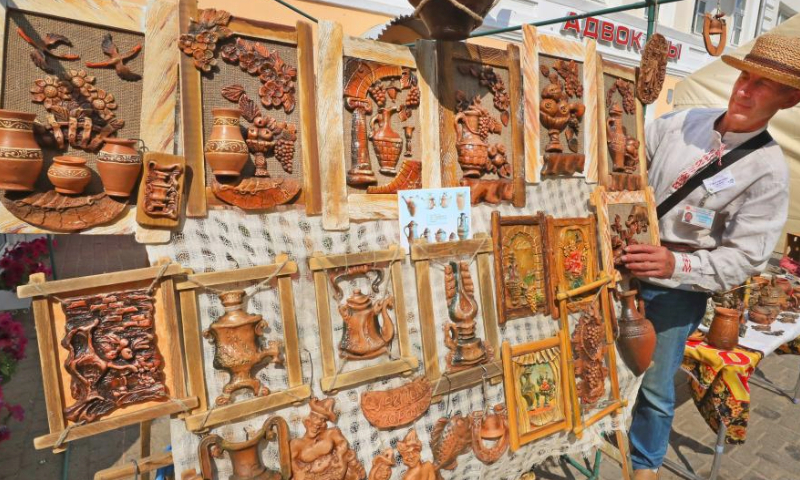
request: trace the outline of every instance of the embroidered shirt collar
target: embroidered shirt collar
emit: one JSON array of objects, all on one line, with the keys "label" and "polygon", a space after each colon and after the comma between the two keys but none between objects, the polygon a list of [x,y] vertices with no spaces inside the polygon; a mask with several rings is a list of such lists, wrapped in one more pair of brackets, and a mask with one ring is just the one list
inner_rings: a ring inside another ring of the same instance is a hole
[{"label": "embroidered shirt collar", "polygon": [[[726,151],[729,151],[733,149],[766,130],[767,126],[765,126],[757,130],[750,132],[736,133],[738,132],[727,132],[721,136],[716,130],[712,130],[715,139],[714,144],[716,145],[723,144]],[[723,110],[719,115],[715,117],[712,126],[717,124],[717,121],[721,119],[727,110]]]}]

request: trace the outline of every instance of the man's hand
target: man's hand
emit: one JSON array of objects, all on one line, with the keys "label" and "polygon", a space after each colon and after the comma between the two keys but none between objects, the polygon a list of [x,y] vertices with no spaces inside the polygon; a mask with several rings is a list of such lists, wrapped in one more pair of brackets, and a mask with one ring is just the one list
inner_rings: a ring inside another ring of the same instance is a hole
[{"label": "man's hand", "polygon": [[675,266],[674,254],[665,247],[640,244],[626,246],[624,249],[624,255],[620,258],[631,274],[637,277],[668,278],[672,276]]}]

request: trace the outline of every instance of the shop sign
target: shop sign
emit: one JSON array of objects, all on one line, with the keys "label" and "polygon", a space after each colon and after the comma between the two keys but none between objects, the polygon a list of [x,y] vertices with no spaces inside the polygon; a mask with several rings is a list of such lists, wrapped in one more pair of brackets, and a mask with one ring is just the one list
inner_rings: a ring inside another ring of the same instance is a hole
[{"label": "shop sign", "polygon": [[[631,47],[637,52],[641,51],[644,45],[646,38],[643,31],[638,30],[606,20],[601,20],[593,17],[589,17],[583,20],[583,26],[578,19],[565,21],[561,28],[561,33],[573,31],[580,37],[592,38],[598,41],[611,43],[619,47],[627,48]],[[676,60],[680,59],[682,50],[682,43],[674,44],[669,40],[668,58]],[[569,12],[568,15],[576,15],[576,12]]]}]

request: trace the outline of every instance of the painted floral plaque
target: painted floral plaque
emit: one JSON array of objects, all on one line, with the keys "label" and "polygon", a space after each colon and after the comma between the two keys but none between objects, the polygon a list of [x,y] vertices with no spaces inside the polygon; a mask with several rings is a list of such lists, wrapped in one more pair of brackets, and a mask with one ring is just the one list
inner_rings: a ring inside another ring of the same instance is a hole
[{"label": "painted floral plaque", "polygon": [[[548,216],[548,235],[551,248],[550,254],[551,274],[551,284],[554,289],[550,298],[554,298],[559,291],[564,292],[581,287],[594,281],[597,274],[596,233],[593,216],[585,217],[554,219]],[[570,304],[570,308],[577,308],[591,298],[588,296],[575,298]],[[553,317],[558,317],[558,310],[555,304],[551,299]]]}]

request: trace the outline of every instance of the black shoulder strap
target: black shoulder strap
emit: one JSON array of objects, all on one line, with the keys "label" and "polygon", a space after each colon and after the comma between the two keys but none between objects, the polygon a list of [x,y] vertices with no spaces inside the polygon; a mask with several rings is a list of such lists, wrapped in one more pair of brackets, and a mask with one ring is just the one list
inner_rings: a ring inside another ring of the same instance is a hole
[{"label": "black shoulder strap", "polygon": [[764,130],[759,134],[740,145],[723,156],[719,162],[712,162],[705,168],[693,176],[681,187],[661,202],[657,208],[657,215],[659,219],[661,218],[697,188],[702,185],[704,180],[711,177],[770,142],[772,138],[768,131]]}]

